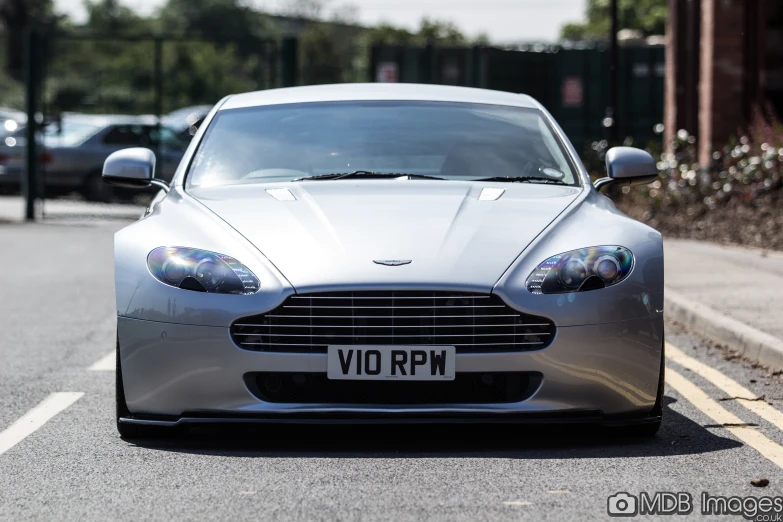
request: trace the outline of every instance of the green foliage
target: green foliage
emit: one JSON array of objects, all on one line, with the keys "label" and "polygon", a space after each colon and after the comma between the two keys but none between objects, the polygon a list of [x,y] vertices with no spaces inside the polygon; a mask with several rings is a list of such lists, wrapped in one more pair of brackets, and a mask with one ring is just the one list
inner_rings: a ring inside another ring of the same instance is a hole
[{"label": "green foliage", "polygon": [[341,81],[341,72],[350,67],[350,63],[344,63],[343,59],[347,55],[338,51],[338,42],[333,29],[322,23],[313,23],[302,32],[299,41],[301,66],[301,80],[305,85],[337,83]]},{"label": "green foliage", "polygon": [[749,135],[743,135],[713,153],[711,164],[702,166],[696,160],[695,140],[685,130],[679,130],[672,143],[672,152],[662,154],[659,164],[662,179],[654,183],[646,192],[656,206],[698,203],[711,210],[733,199],[751,201],[766,193],[783,189],[781,174],[783,167],[783,148],[779,148],[782,136],[776,136],[777,143],[760,142]]},{"label": "green foliage", "polygon": [[[464,45],[470,43],[467,37],[452,23],[424,18],[416,32],[385,24],[369,28],[361,28],[315,22],[309,24],[307,28],[300,36],[301,81],[305,84],[316,84],[355,81],[365,81],[368,75],[370,48],[374,45]],[[484,34],[478,43],[486,42],[487,38]]]},{"label": "green foliage", "polygon": [[[713,152],[710,164],[699,164],[695,137],[680,129],[673,138],[667,151],[661,152],[658,144],[653,144],[646,149],[658,159],[659,178],[651,184],[633,189],[622,187],[623,197],[615,194],[621,207],[645,222],[655,217],[654,226],[665,228],[674,216],[685,214],[690,218],[705,216],[714,211],[722,211],[744,205],[752,209],[759,201],[776,201],[783,197],[783,124],[775,117],[767,116],[763,119],[754,121],[747,133],[734,138],[723,147]],[[604,157],[609,145],[605,140],[593,143],[583,160],[593,179],[605,176]]]},{"label": "green foliage", "polygon": [[[664,34],[667,15],[667,0],[618,0],[618,17],[620,29],[636,29],[642,31],[643,35]],[[610,0],[588,0],[586,9],[584,22],[565,24],[561,29],[561,39],[582,40],[586,39],[599,40],[607,40],[610,29]]]},{"label": "green foliage", "polygon": [[[257,10],[252,0],[168,0],[153,16],[139,16],[126,1],[118,0],[84,0],[88,18],[83,25],[74,26],[68,19],[52,19],[52,0],[5,0],[0,6],[21,2],[29,8],[28,17],[56,21],[58,28],[56,36],[48,41],[44,71],[43,101],[46,111],[52,114],[65,111],[96,113],[153,113],[156,105],[154,63],[156,34],[165,36],[162,48],[162,104],[164,113],[186,105],[214,103],[227,94],[280,86],[279,37],[293,33],[298,35],[299,82],[305,84],[335,83],[366,80],[370,47],[375,44],[423,45],[427,44],[460,45],[470,43],[453,23],[424,18],[415,32],[383,24],[369,29],[348,23],[356,18],[355,8],[348,6],[330,15],[331,23],[313,18],[323,16],[324,1],[320,0],[289,0],[287,13],[295,18],[273,17]],[[23,89],[19,81],[0,74],[0,105],[21,106]],[[98,39],[70,38],[98,35]],[[114,37],[137,37],[130,40]],[[478,42],[486,42],[485,34]]]},{"label": "green foliage", "polygon": [[[400,45],[424,45],[428,44],[439,45],[463,45],[472,43],[452,22],[435,20],[424,17],[421,21],[418,30],[414,32],[386,24],[382,24],[368,29],[365,36],[367,44]],[[480,35],[476,43],[486,43],[487,35]]]}]

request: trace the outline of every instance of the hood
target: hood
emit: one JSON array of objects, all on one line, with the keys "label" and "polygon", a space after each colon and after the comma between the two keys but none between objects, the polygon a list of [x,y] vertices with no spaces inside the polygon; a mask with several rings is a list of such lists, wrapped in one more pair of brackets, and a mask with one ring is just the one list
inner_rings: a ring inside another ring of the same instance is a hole
[{"label": "hood", "polygon": [[[489,292],[500,277],[532,240],[560,214],[581,192],[581,188],[531,184],[449,182],[420,180],[334,180],[276,184],[240,185],[191,189],[187,191],[239,232],[268,258],[299,292],[325,291],[341,288],[391,288],[420,287]],[[505,189],[497,200],[478,200],[483,188]],[[297,200],[283,201],[274,198],[267,190],[286,188]],[[400,266],[376,265],[375,260],[398,260],[411,262]]]}]

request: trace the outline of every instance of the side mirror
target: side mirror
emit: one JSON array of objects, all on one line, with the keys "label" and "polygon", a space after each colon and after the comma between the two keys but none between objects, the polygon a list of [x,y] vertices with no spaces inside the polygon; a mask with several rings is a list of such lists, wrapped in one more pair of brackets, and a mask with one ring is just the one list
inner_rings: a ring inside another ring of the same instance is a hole
[{"label": "side mirror", "polygon": [[114,152],[105,160],[102,175],[104,181],[109,184],[125,188],[143,188],[152,185],[158,186],[165,191],[169,191],[169,185],[164,181],[154,178],[156,160],[155,155],[151,150],[144,148],[129,148]]},{"label": "side mirror", "polygon": [[655,180],[658,176],[658,172],[656,162],[650,154],[643,150],[631,147],[614,147],[607,152],[605,158],[608,177],[595,180],[594,187],[599,190],[612,184],[631,185],[647,184]]}]

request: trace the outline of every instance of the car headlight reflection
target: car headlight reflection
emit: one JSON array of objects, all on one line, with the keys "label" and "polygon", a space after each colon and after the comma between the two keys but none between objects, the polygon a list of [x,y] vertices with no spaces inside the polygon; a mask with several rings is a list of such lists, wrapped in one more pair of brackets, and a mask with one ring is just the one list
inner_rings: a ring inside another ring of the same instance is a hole
[{"label": "car headlight reflection", "polygon": [[528,290],[535,294],[551,294],[593,290],[607,287],[621,282],[631,271],[633,263],[633,254],[627,249],[620,246],[595,246],[572,251],[553,256],[541,263],[528,278],[526,284]]},{"label": "car headlight reflection", "polygon": [[181,247],[159,247],[150,252],[147,260],[149,269],[153,276],[164,284],[189,290],[226,294],[253,294],[259,290],[259,282],[255,275],[244,265],[232,257],[217,253],[198,249]]}]

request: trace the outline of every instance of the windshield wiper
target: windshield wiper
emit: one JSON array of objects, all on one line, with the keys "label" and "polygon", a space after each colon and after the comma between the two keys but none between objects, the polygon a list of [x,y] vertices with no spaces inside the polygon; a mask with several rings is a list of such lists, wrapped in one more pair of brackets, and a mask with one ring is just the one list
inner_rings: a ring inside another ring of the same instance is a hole
[{"label": "windshield wiper", "polygon": [[419,179],[441,180],[445,179],[439,177],[416,174],[402,173],[388,173],[360,170],[348,173],[332,173],[320,175],[310,176],[294,179],[293,181],[325,180],[346,179],[360,177],[374,179],[387,179],[396,178]]},{"label": "windshield wiper", "polygon": [[540,182],[544,182],[561,185],[568,185],[561,180],[549,177],[533,176],[496,176],[494,177],[490,177],[471,180],[471,181],[494,182],[533,182],[531,183]]}]

